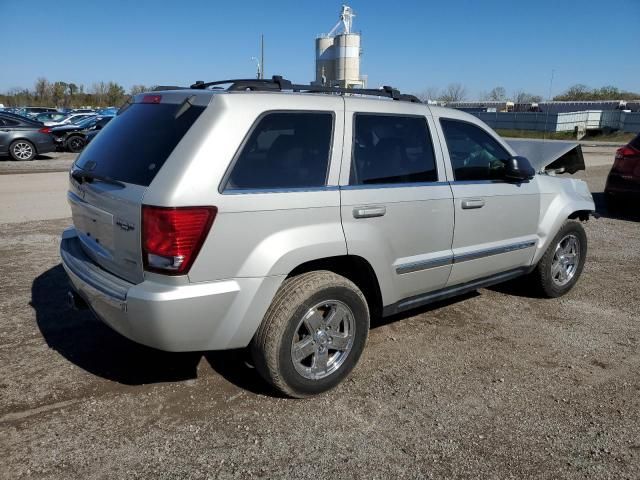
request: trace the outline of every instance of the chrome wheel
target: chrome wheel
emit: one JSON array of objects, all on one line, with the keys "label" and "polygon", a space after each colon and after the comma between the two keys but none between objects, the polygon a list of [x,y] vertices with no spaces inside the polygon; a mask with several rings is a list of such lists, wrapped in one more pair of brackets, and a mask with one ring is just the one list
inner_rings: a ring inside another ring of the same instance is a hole
[{"label": "chrome wheel", "polygon": [[574,234],[569,234],[562,238],[556,247],[555,252],[551,266],[551,277],[553,282],[558,286],[565,286],[572,280],[576,273],[580,258],[580,244],[578,239]]},{"label": "chrome wheel", "polygon": [[30,159],[33,155],[33,147],[29,143],[23,142],[17,142],[13,147],[13,153],[15,157],[21,160],[26,160]]},{"label": "chrome wheel", "polygon": [[340,368],[347,358],[354,344],[355,332],[355,319],[352,310],[345,304],[337,300],[330,300],[320,303],[309,309],[299,322],[296,328],[291,347],[291,358],[296,371],[306,379],[317,380],[327,377]]}]

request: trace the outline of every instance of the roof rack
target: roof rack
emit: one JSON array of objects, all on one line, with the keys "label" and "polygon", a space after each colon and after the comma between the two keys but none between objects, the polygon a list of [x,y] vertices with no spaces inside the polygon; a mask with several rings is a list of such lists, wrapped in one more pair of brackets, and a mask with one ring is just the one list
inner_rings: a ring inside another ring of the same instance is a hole
[{"label": "roof rack", "polygon": [[229,85],[226,91],[277,91],[290,90],[295,92],[320,93],[351,94],[383,97],[390,98],[394,100],[416,103],[422,103],[417,97],[407,94],[402,94],[399,90],[389,86],[385,86],[380,89],[360,89],[315,85],[295,84],[279,75],[275,75],[270,79],[239,79],[225,80],[209,82],[197,81],[189,87],[192,89],[206,89],[210,88],[221,89],[220,85]]}]

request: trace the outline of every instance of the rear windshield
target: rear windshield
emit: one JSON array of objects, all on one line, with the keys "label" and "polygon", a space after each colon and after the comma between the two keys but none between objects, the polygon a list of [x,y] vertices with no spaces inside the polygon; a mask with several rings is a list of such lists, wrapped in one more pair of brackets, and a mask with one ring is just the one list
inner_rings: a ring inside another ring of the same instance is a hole
[{"label": "rear windshield", "polygon": [[[200,106],[192,106],[186,110],[177,104],[144,104],[136,103],[127,108],[111,121],[87,146],[77,160],[76,165],[97,175],[109,177],[122,182],[148,186],[176,146],[205,108]],[[176,118],[179,109],[183,112]]]},{"label": "rear windshield", "polygon": [[638,134],[634,139],[629,142],[629,145],[633,148],[640,151],[640,134]]}]

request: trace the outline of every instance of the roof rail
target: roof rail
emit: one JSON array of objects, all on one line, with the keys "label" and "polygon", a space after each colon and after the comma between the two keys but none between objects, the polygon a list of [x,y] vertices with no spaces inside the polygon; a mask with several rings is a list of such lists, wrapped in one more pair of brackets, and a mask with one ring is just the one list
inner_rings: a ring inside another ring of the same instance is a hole
[{"label": "roof rail", "polygon": [[389,86],[385,86],[381,89],[361,89],[305,84],[295,84],[279,75],[275,75],[270,79],[237,79],[208,82],[197,81],[189,87],[193,89],[221,88],[220,85],[229,85],[226,91],[242,91],[246,90],[255,91],[277,91],[290,90],[296,92],[350,94],[384,97],[400,101],[406,101],[414,103],[422,103],[418,98],[412,95],[402,94],[399,90]]}]

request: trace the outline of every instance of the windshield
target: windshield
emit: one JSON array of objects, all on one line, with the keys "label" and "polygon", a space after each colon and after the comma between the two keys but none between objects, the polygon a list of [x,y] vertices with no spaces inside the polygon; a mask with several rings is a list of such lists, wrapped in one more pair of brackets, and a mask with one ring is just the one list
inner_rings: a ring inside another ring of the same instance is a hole
[{"label": "windshield", "polygon": [[110,121],[92,141],[85,148],[76,162],[77,166],[94,174],[120,181],[145,186],[149,185],[174,149],[206,107],[192,106],[176,118],[176,114],[182,106],[174,104],[141,104],[137,103],[132,105]]}]

